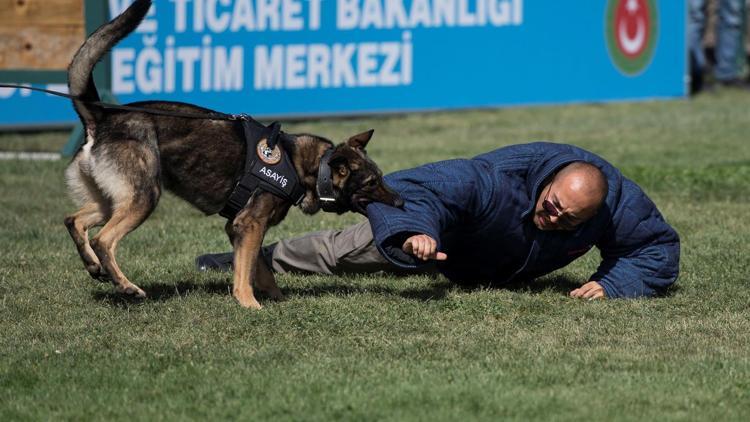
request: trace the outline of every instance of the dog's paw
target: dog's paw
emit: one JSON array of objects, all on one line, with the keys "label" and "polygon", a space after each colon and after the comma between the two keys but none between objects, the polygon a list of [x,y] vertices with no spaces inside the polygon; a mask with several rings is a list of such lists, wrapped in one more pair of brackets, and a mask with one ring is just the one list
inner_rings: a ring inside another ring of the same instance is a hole
[{"label": "dog's paw", "polygon": [[285,297],[281,291],[278,287],[267,289],[266,289],[259,287],[258,290],[271,299],[275,301],[284,301]]},{"label": "dog's paw", "polygon": [[245,308],[253,309],[258,310],[262,309],[262,306],[254,297],[246,298],[245,299],[235,296],[240,305]]},{"label": "dog's paw", "polygon": [[119,286],[117,289],[118,293],[125,295],[130,296],[137,299],[145,299],[147,296],[145,292],[137,286],[131,283],[131,284],[123,286]]},{"label": "dog's paw", "polygon": [[112,281],[111,276],[102,268],[100,264],[90,264],[85,267],[91,277],[96,280],[103,283],[108,283]]},{"label": "dog's paw", "polygon": [[274,292],[267,292],[272,300],[281,302],[286,300],[286,298],[280,290],[278,290]]},{"label": "dog's paw", "polygon": [[255,285],[258,291],[276,301],[283,301],[285,298],[283,294],[272,277],[270,280],[265,280],[261,277]]}]

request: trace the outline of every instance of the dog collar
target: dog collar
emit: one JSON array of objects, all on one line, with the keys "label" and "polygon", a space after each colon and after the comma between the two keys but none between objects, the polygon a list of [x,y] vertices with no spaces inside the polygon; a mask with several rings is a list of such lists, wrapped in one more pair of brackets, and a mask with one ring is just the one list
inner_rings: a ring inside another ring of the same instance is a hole
[{"label": "dog collar", "polygon": [[233,220],[237,213],[245,207],[255,192],[259,189],[273,194],[295,205],[299,205],[305,196],[305,190],[299,181],[297,173],[292,161],[287,153],[280,144],[279,139],[283,135],[280,130],[280,123],[274,122],[267,127],[250,118],[245,118],[240,120],[243,126],[246,145],[246,156],[244,172],[240,178],[219,214],[228,219]]},{"label": "dog collar", "polygon": [[322,209],[327,212],[337,212],[335,193],[333,187],[333,180],[329,163],[333,152],[333,148],[326,150],[320,160],[316,185],[316,189],[320,204]]}]

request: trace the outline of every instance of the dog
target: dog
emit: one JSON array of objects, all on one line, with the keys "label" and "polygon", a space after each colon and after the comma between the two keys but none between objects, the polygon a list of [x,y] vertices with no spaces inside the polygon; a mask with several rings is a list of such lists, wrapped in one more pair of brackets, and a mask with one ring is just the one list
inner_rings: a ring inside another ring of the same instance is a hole
[{"label": "dog", "polygon": [[[118,242],[147,219],[157,205],[164,187],[209,216],[222,210],[245,171],[248,148],[241,121],[209,118],[222,115],[208,109],[184,103],[160,101],[133,103],[129,110],[107,108],[98,103],[99,96],[92,77],[92,69],[102,56],[138,26],[151,6],[151,0],[136,0],[128,9],[88,37],[73,58],[68,69],[69,92],[73,97],[73,105],[85,129],[85,142],[66,169],[66,180],[70,195],[80,208],[64,221],[87,271],[95,279],[112,282],[118,292],[135,298],[146,298],[146,293],[123,274],[115,258]],[[321,207],[321,199],[316,187],[320,170],[328,170],[321,158],[328,157],[332,195],[327,211],[341,213],[349,211],[365,213],[366,204],[376,201],[399,207],[403,205],[402,199],[385,185],[378,166],[366,156],[365,148],[372,136],[371,130],[353,136],[336,146],[326,138],[309,134],[278,134],[278,146],[287,154],[303,192],[299,205],[304,214],[315,214]],[[243,307],[261,309],[253,290],[254,285],[274,299],[284,298],[271,272],[259,255],[266,229],[282,221],[293,204],[291,200],[257,188],[224,227],[234,248],[233,295]],[[264,143],[270,139],[263,138],[257,156],[265,160],[273,159],[274,150]],[[185,118],[179,113],[192,115],[203,114],[207,119]],[[88,230],[103,226],[89,241]]]}]

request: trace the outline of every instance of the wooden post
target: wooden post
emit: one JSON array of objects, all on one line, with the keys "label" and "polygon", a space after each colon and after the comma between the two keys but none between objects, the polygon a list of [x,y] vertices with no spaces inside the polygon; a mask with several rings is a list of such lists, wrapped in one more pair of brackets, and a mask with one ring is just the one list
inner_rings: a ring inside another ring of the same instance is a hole
[{"label": "wooden post", "polygon": [[[0,0],[0,82],[45,84],[52,83],[67,83],[67,67],[74,54],[84,41],[87,35],[109,20],[108,0]],[[94,78],[103,101],[116,102],[111,92],[111,59],[108,53],[94,71]],[[73,155],[83,140],[83,131],[78,122],[63,150],[63,155]]]}]

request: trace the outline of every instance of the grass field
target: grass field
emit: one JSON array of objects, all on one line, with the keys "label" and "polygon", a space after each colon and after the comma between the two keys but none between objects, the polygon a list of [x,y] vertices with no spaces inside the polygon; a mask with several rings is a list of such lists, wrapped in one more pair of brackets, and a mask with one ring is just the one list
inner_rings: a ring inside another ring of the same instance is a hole
[{"label": "grass field", "polygon": [[[565,295],[595,270],[599,256],[592,252],[567,268],[524,287],[461,289],[442,279],[372,275],[344,277],[280,276],[278,281],[289,300],[277,303],[266,301],[259,313],[240,308],[230,294],[230,274],[195,272],[192,261],[197,254],[228,250],[221,217],[205,217],[171,195],[165,196],[154,215],[121,244],[119,255],[124,272],[151,295],[144,303],[131,303],[115,295],[111,286],[92,281],[85,272],[61,219],[74,208],[65,193],[62,177],[66,162],[0,161],[0,420],[143,420],[166,419],[317,420],[747,420],[750,407],[750,94],[723,91],[684,101],[508,109],[290,123],[285,130],[319,132],[335,139],[373,127],[377,131],[368,151],[386,172],[446,158],[467,157],[505,145],[542,139],[574,143],[602,155],[643,186],[682,238],[681,277],[669,297],[647,300],[577,301]],[[359,221],[356,215],[306,217],[294,210],[283,224],[271,230],[266,241]],[[65,133],[0,135],[0,149],[59,149],[65,141]]]}]

